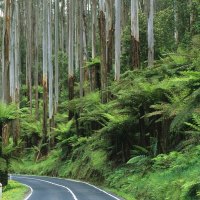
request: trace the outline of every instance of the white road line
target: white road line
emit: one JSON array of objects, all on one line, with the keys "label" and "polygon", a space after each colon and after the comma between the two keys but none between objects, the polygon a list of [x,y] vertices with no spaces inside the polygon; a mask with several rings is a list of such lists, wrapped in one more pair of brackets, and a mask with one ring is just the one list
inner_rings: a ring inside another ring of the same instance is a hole
[{"label": "white road line", "polygon": [[113,198],[117,200],[122,200],[109,193],[93,185],[86,182],[79,181],[71,179],[63,179],[66,180],[73,182],[82,183],[90,186],[100,191]]},{"label": "white road line", "polygon": [[[31,186],[27,185],[28,184],[20,183],[23,185],[29,188],[30,189],[30,193],[29,194],[24,200],[28,200],[32,195],[33,194],[33,190]],[[10,175],[10,180],[12,180],[12,175]]]},{"label": "white road line", "polygon": [[29,188],[30,188],[31,192],[29,194],[24,200],[28,200],[32,195],[33,194],[33,190],[30,186],[26,184],[21,184],[23,185]]},{"label": "white road line", "polygon": [[[67,189],[71,194],[74,200],[78,200],[74,193],[73,194],[72,190],[67,187],[66,187],[62,185],[57,184],[52,182],[40,179],[25,177],[26,176],[20,177],[22,176],[18,177],[17,175],[17,178],[27,179],[40,181],[43,182],[49,183],[53,185]],[[27,200],[26,198],[25,200]]]}]

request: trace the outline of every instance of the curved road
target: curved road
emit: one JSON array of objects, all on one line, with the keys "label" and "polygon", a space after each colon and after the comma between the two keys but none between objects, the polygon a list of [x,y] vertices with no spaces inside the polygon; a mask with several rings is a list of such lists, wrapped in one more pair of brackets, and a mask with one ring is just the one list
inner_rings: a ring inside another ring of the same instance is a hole
[{"label": "curved road", "polygon": [[20,182],[24,184],[30,188],[30,191],[29,196],[26,197],[25,200],[123,200],[119,198],[100,189],[90,184],[79,181],[57,178],[50,177],[32,176],[11,175],[11,179]]}]

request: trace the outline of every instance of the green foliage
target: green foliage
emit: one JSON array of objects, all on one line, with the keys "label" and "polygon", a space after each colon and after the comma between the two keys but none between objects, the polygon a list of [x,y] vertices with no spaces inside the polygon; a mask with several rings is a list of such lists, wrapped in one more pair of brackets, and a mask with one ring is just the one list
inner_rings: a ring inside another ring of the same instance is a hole
[{"label": "green foliage", "polygon": [[5,105],[7,104],[0,103],[0,123],[5,123],[16,118],[18,116],[19,112],[19,111],[16,106],[15,104]]},{"label": "green foliage", "polygon": [[95,57],[93,60],[92,58],[90,62],[87,62],[87,65],[89,68],[93,66],[100,65],[100,58],[99,57]]},{"label": "green foliage", "polygon": [[20,200],[24,198],[27,193],[29,189],[25,186],[17,182],[13,181],[9,181],[9,183],[3,190],[3,196],[2,200]]}]

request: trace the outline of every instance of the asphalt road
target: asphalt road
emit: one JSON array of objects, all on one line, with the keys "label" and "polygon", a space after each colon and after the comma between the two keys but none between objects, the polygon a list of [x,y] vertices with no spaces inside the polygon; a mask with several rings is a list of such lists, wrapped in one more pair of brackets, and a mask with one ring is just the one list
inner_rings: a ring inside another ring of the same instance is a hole
[{"label": "asphalt road", "polygon": [[11,179],[22,183],[26,185],[30,188],[30,192],[29,195],[24,199],[27,200],[123,200],[119,198],[100,189],[90,184],[78,181],[72,180],[64,179],[49,177],[31,176],[11,175]]}]

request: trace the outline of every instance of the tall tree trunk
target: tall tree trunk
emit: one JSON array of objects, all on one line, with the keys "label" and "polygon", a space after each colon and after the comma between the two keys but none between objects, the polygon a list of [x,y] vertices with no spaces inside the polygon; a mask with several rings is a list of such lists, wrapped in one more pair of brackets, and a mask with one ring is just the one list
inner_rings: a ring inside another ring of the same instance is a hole
[{"label": "tall tree trunk", "polygon": [[139,19],[138,12],[139,0],[131,0],[131,29],[132,45],[133,52],[132,55],[132,63],[133,69],[135,69],[139,68],[140,59],[139,58]]},{"label": "tall tree trunk", "polygon": [[[92,14],[92,25],[91,23],[92,29],[92,44],[91,42],[92,50],[92,59],[96,59],[95,58],[97,54],[96,43],[97,36],[96,38],[97,21],[97,0],[93,0],[91,1],[92,5],[91,4],[92,10],[91,9]],[[94,66],[93,65],[90,69],[90,90],[93,91],[96,89],[96,67]]]},{"label": "tall tree trunk", "polygon": [[115,3],[114,0],[107,0],[106,3],[106,34],[106,41],[107,39],[106,48],[106,62],[108,74],[110,73],[112,69],[113,54],[113,50],[114,34],[113,13],[113,8]]},{"label": "tall tree trunk", "polygon": [[119,81],[120,77],[120,65],[121,49],[121,0],[115,0],[115,80]]},{"label": "tall tree trunk", "polygon": [[[83,1],[83,7],[81,15],[82,15],[82,20],[83,24],[82,27],[83,33],[82,31],[83,35],[83,60],[84,74],[84,78],[83,82],[88,81],[89,79],[89,71],[87,67],[86,68],[88,58],[87,45],[87,27],[88,29],[87,24],[87,1]],[[85,87],[84,94],[87,93],[87,87],[86,89]]]},{"label": "tall tree trunk", "polygon": [[82,16],[83,12],[83,2],[81,1],[79,1],[79,14],[78,12],[79,16],[79,20],[78,24],[79,28],[79,45],[80,43],[79,50],[79,61],[80,77],[80,97],[81,99],[84,95],[83,85],[84,83],[84,77],[83,60],[83,14]]},{"label": "tall tree trunk", "polygon": [[35,24],[36,22],[35,29],[35,75],[34,73],[35,79],[34,77],[35,81],[35,116],[36,120],[39,120],[39,103],[38,86],[38,72],[39,68],[38,70],[39,64],[39,24],[40,26],[39,21],[39,14],[40,16],[39,10],[40,2],[37,0],[37,2],[35,8]]},{"label": "tall tree trunk", "polygon": [[59,93],[59,86],[58,79],[59,75],[58,62],[58,47],[59,37],[58,39],[59,31],[58,33],[59,29],[58,19],[59,17],[58,18],[59,4],[59,0],[55,0],[55,112],[57,112],[58,105]]},{"label": "tall tree trunk", "polygon": [[5,3],[5,7],[4,24],[3,42],[3,60],[2,58],[3,66],[3,74],[2,72],[3,80],[3,99],[5,103],[9,103],[11,99],[10,98],[10,82],[9,75],[10,71],[9,67],[10,63],[9,53],[10,39],[10,31],[11,7],[11,0],[6,0]]},{"label": "tall tree trunk", "polygon": [[28,24],[28,34],[27,32],[28,37],[27,40],[28,38],[27,50],[27,54],[28,58],[27,62],[28,78],[28,86],[29,100],[30,110],[32,114],[32,66],[33,62],[32,51],[32,39],[33,41],[32,33],[33,29],[32,31],[32,0],[30,0],[26,3],[28,3],[28,12],[27,14],[28,22],[27,26]]},{"label": "tall tree trunk", "polygon": [[62,0],[61,3],[61,17],[60,21],[61,25],[60,40],[60,47],[61,51],[65,52],[64,51],[64,25],[65,21],[64,12],[65,4],[65,0]]},{"label": "tall tree trunk", "polygon": [[49,90],[49,119],[52,119],[53,113],[53,74],[52,57],[52,45],[51,28],[51,1],[49,1],[48,4],[48,82],[49,88],[48,86]]},{"label": "tall tree trunk", "polygon": [[149,67],[153,66],[154,62],[154,31],[153,27],[154,25],[153,20],[154,22],[154,0],[150,0],[149,10],[148,21],[148,65]]},{"label": "tall tree trunk", "polygon": [[[48,44],[47,46],[48,40],[48,0],[43,0],[43,142],[45,145],[47,142],[47,106],[48,108],[47,101],[47,92],[48,94],[47,87],[47,70],[48,56],[47,51],[48,53]],[[48,149],[47,148],[46,144],[43,149],[42,148],[42,153],[46,154]]]},{"label": "tall tree trunk", "polygon": [[[72,100],[74,97],[74,59],[73,61],[74,51],[73,47],[74,41],[74,28],[73,24],[74,8],[74,0],[69,0],[69,38],[68,61],[68,82],[69,100]],[[74,114],[70,109],[69,114],[69,120],[71,120],[73,118]]]},{"label": "tall tree trunk", "polygon": [[[14,20],[16,21],[15,24],[15,39],[14,43],[15,43],[14,53],[15,57],[14,56],[15,68],[15,82],[14,86],[15,86],[14,94],[15,98],[15,102],[19,109],[20,97],[20,93],[19,95],[20,87],[19,79],[20,71],[20,50],[19,46],[20,40],[20,31],[19,14],[19,0],[17,0],[15,1],[15,5]],[[19,119],[15,119],[13,122],[13,137],[14,143],[17,147],[20,134],[20,124]]]},{"label": "tall tree trunk", "polygon": [[108,99],[108,92],[106,91],[107,89],[107,73],[106,56],[106,23],[104,9],[104,0],[99,0],[99,25],[100,43],[100,51],[101,71],[101,101],[102,103],[106,103]]},{"label": "tall tree trunk", "polygon": [[179,38],[178,25],[178,9],[177,0],[174,0],[174,37],[175,43],[177,46],[179,42]]},{"label": "tall tree trunk", "polygon": [[97,25],[96,27],[97,21],[97,4],[96,0],[92,0],[92,58],[94,59],[96,56],[96,33]]}]

